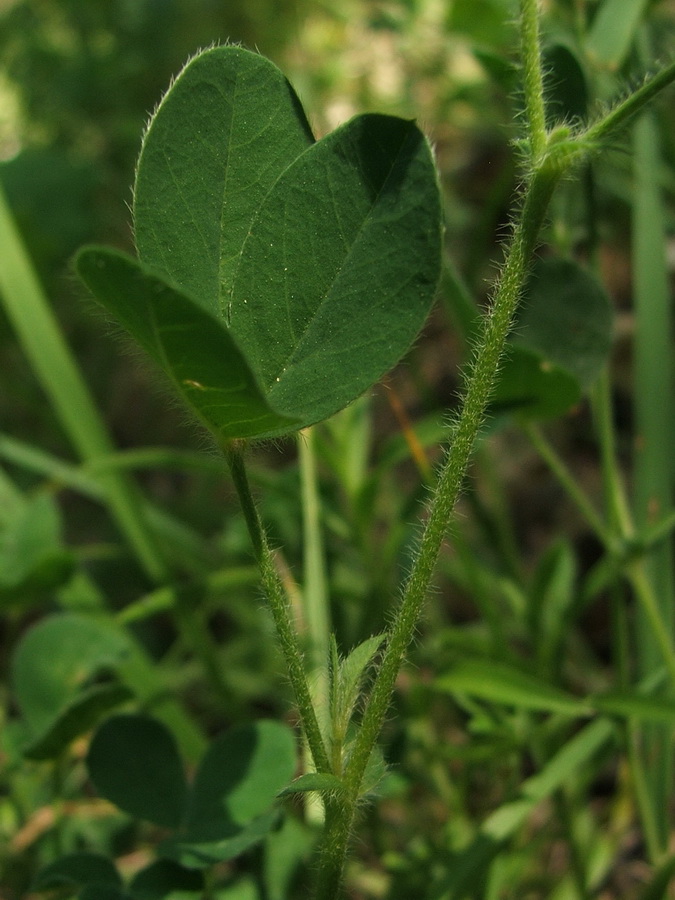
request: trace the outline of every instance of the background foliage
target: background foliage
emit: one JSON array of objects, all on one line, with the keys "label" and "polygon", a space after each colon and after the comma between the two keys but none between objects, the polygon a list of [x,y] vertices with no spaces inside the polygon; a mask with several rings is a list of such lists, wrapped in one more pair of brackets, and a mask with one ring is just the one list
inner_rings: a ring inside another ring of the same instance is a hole
[{"label": "background foliage", "polygon": [[[260,49],[282,68],[299,92],[318,136],[358,113],[374,111],[414,117],[433,143],[443,185],[448,263],[435,312],[410,356],[379,388],[302,439],[257,448],[251,473],[273,544],[282,548],[283,579],[311,635],[313,613],[302,597],[324,597],[342,654],[383,628],[409,558],[419,513],[476,324],[498,258],[517,175],[518,97],[513,0],[364,0],[222,3],[211,0],[26,0],[0,6],[0,179],[54,310],[121,454],[112,470],[130,472],[180,583],[178,591],[158,584],[122,537],[100,495],[107,462],[82,464],[5,311],[0,312],[0,562],[2,705],[0,808],[0,885],[11,900],[42,886],[69,896],[92,876],[117,891],[123,877],[133,896],[167,897],[168,888],[238,900],[301,897],[317,811],[297,797],[283,801],[288,814],[263,844],[254,828],[294,769],[288,749],[288,689],[259,594],[244,523],[207,437],[165,398],[163,384],[96,312],[73,277],[70,259],[84,241],[106,242],[130,251],[130,187],[144,123],[173,75],[198,47],[229,40]],[[662,250],[673,231],[675,128],[672,94],[621,143],[555,196],[541,264],[560,289],[545,294],[562,312],[538,323],[535,303],[524,311],[460,512],[459,525],[443,556],[435,594],[399,686],[382,747],[389,774],[378,779],[378,803],[364,811],[349,883],[353,897],[664,898],[672,871],[672,718],[659,654],[638,611],[642,577],[651,583],[673,643],[670,539],[660,540],[640,571],[629,568],[649,544],[669,534],[672,485],[670,265]],[[544,5],[550,115],[579,119],[613,95],[621,79],[638,80],[649,62],[673,54],[674,4],[556,1]],[[202,803],[215,788],[206,744],[213,738],[226,744],[234,729],[262,729],[284,776],[251,799],[242,786],[228,823],[217,821],[211,885],[191,863],[207,841],[187,809],[185,773],[202,772]],[[149,811],[139,790],[149,776],[111,787],[103,729],[111,729],[119,748],[152,745],[175,805]],[[583,301],[577,322],[564,291],[572,282]],[[72,852],[75,875],[48,868]],[[558,338],[564,334],[598,335],[587,347]],[[604,373],[610,313],[613,320],[610,375]],[[639,535],[623,526],[626,497]],[[638,434],[655,454],[643,459]]]}]

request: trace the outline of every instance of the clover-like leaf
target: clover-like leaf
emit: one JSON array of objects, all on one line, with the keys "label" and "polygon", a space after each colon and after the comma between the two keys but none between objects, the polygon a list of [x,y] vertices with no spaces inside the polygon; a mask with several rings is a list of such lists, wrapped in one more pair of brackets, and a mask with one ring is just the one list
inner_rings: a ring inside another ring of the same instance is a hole
[{"label": "clover-like leaf", "polygon": [[401,358],[417,335],[430,309],[440,271],[440,200],[434,164],[428,144],[414,123],[388,116],[361,115],[315,144],[300,102],[282,73],[267,60],[235,46],[207,50],[188,64],[162,101],[146,133],[137,172],[134,206],[135,232],[140,261],[98,248],[83,251],[76,262],[81,275],[100,301],[168,374],[183,397],[218,438],[269,437],[293,431],[332,415],[364,392]]},{"label": "clover-like leaf", "polygon": [[166,827],[178,827],[186,805],[187,785],[174,737],[162,723],[143,715],[117,715],[107,720],[97,731],[92,740],[87,757],[87,767],[91,778],[100,794],[129,814]]}]

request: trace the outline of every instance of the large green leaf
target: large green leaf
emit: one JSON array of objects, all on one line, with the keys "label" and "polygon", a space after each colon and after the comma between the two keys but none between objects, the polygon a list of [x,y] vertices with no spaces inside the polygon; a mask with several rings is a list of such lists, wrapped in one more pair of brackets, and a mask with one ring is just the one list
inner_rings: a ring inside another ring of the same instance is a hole
[{"label": "large green leaf", "polygon": [[137,170],[134,198],[134,219],[136,243],[140,259],[162,271],[213,315],[223,314],[234,268],[251,223],[268,191],[284,169],[314,141],[298,97],[280,70],[264,57],[234,46],[212,48],[192,59],[176,79],[154,115],[145,136]]},{"label": "large green leaf", "polygon": [[148,129],[138,167],[135,194],[135,232],[141,262],[94,247],[78,255],[78,270],[98,299],[167,372],[184,398],[219,438],[270,437],[298,429],[334,414],[366,390],[402,357],[421,328],[431,306],[440,269],[441,217],[437,179],[429,145],[412,122],[382,115],[361,115],[315,144],[298,100],[282,74],[269,62],[240,48],[224,47],[204,52],[189,64],[166,95]]}]

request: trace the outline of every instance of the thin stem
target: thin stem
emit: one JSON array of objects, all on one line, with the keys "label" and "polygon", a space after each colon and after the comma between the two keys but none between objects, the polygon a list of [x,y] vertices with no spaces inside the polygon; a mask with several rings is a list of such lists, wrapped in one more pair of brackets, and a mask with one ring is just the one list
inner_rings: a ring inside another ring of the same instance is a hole
[{"label": "thin stem", "polygon": [[525,107],[531,151],[531,162],[536,164],[544,153],[547,142],[543,80],[539,32],[538,0],[520,0],[520,27],[522,78],[524,93]]},{"label": "thin stem", "polygon": [[[330,721],[328,664],[331,632],[330,612],[321,521],[321,508],[317,473],[314,429],[310,427],[300,433],[298,443],[303,521],[303,581],[301,600],[307,632],[309,665],[310,691],[314,710],[326,742],[330,745]],[[308,822],[323,823],[325,819],[324,807],[319,796],[310,794],[305,805],[305,814]]]},{"label": "thin stem", "polygon": [[532,423],[524,425],[524,430],[536,450],[549,467],[568,495],[576,505],[588,524],[607,550],[611,552],[614,541],[601,517],[574,478],[565,463],[542,433],[541,429]]},{"label": "thin stem", "polygon": [[635,596],[644,615],[653,639],[667,668],[673,686],[675,690],[675,653],[669,629],[663,618],[651,583],[645,571],[645,561],[641,559],[633,562],[627,569],[627,576],[633,589]]},{"label": "thin stem", "polygon": [[386,711],[396,675],[413,633],[425,597],[456,501],[459,495],[478,432],[483,423],[505,343],[520,296],[547,203],[554,185],[548,178],[542,183],[536,176],[529,185],[519,222],[513,234],[512,242],[480,344],[467,378],[465,397],[460,417],[454,430],[415,562],[405,589],[400,609],[391,631],[386,650],[363,721],[360,733],[348,771],[355,787],[361,776]]},{"label": "thin stem", "polygon": [[310,644],[309,652],[313,683],[317,681],[317,692],[321,698],[321,702],[327,705],[327,666],[330,638],[330,614],[321,525],[320,502],[317,478],[314,433],[313,429],[307,428],[301,434],[298,442],[303,516],[304,573],[303,596],[304,613]]},{"label": "thin stem", "polygon": [[287,597],[275,566],[272,552],[269,547],[264,529],[252,496],[244,463],[242,442],[232,442],[225,445],[223,449],[231,471],[233,482],[239,498],[253,546],[254,553],[260,569],[263,589],[273,616],[281,649],[284,656],[306,738],[318,772],[330,772],[331,768],[312,701],[305,670],[305,665],[293,623],[293,617]]},{"label": "thin stem", "polygon": [[230,699],[230,689],[223,676],[217,648],[205,618],[203,603],[205,595],[205,585],[194,585],[174,589],[173,594],[174,603],[173,608],[174,617],[179,627],[180,634],[186,639],[191,650],[199,660],[212,686],[223,702],[228,703]]},{"label": "thin stem", "polygon": [[617,462],[615,433],[612,413],[611,390],[609,373],[606,368],[601,374],[592,394],[592,406],[597,428],[601,459],[601,466],[606,514],[609,530],[623,541],[631,540],[634,535],[634,528],[626,497],[626,494]]},{"label": "thin stem", "polygon": [[600,120],[591,126],[576,139],[589,145],[606,146],[609,140],[619,131],[637,114],[643,110],[656,95],[675,81],[675,60],[659,72],[645,81],[643,85],[619,103]]}]

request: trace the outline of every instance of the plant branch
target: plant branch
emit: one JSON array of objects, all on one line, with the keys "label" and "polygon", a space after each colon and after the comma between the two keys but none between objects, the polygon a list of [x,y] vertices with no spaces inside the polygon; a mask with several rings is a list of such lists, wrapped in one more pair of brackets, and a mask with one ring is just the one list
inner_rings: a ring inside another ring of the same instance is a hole
[{"label": "plant branch", "polygon": [[545,437],[540,428],[532,423],[524,424],[524,431],[539,454],[547,464],[558,481],[575,504],[595,534],[607,551],[611,552],[615,550],[616,539],[609,532],[601,517],[587,496],[576,481],[565,463]]},{"label": "plant branch", "polygon": [[663,90],[675,81],[675,60],[655,75],[647,79],[642,86],[621,101],[602,118],[577,137],[577,141],[587,145],[591,148],[598,146],[606,146],[609,139],[613,138],[630,120],[638,114]]},{"label": "plant branch", "polygon": [[317,900],[332,900],[339,895],[339,887],[349,836],[365,770],[389,707],[397,674],[412,639],[456,502],[460,493],[477,436],[485,420],[487,407],[498,370],[499,363],[518,303],[546,209],[557,179],[548,168],[534,174],[527,186],[523,203],[477,352],[468,373],[461,414],[454,428],[412,570],[405,588],[399,610],[388,636],[386,647],[345,772],[345,782],[348,801],[328,807],[317,891]]},{"label": "plant branch", "polygon": [[305,666],[293,622],[292,612],[284,589],[274,564],[273,554],[269,547],[266,535],[251,493],[243,457],[243,442],[233,440],[223,447],[246,522],[253,546],[254,553],[260,569],[262,585],[273,616],[281,649],[284,656],[306,738],[316,767],[319,772],[331,772],[330,765],[313,704],[305,670]]},{"label": "plant branch", "polygon": [[522,75],[526,115],[529,135],[531,163],[537,164],[546,149],[547,138],[543,81],[539,32],[538,0],[520,0],[520,32]]}]

